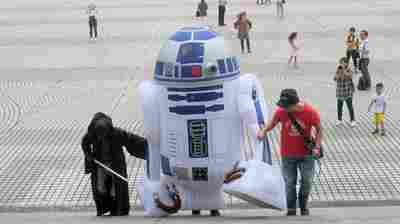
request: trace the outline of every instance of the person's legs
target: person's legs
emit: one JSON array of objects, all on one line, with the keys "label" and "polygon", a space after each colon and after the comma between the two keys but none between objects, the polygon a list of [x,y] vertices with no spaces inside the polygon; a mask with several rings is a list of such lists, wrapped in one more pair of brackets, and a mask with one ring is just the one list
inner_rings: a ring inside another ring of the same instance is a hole
[{"label": "person's legs", "polygon": [[242,39],[244,38],[240,39],[241,49],[242,53],[244,53],[244,39]]},{"label": "person's legs", "polygon": [[222,7],[220,4],[218,7],[218,25],[221,26],[222,26]]},{"label": "person's legs", "polygon": [[371,87],[371,79],[368,66],[369,66],[370,60],[371,59],[365,59],[365,74],[367,82],[367,86],[369,90]]},{"label": "person's legs", "polygon": [[250,40],[248,36],[246,39],[246,42],[248,53],[251,53],[250,42]]},{"label": "person's legs", "polygon": [[375,130],[371,133],[374,134],[378,134],[379,132],[379,113],[374,113],[374,117],[373,121],[375,126]]},{"label": "person's legs", "polygon": [[284,177],[286,189],[287,199],[287,203],[288,215],[295,215],[296,213],[297,203],[296,205],[297,199],[296,185],[297,183],[297,163],[298,163],[296,159],[282,158],[282,172]]},{"label": "person's legs", "polygon": [[96,188],[98,192],[102,195],[106,195],[107,193],[106,181],[107,177],[105,172],[103,168],[98,167],[97,170],[97,179]]},{"label": "person's legs", "polygon": [[381,129],[381,135],[384,136],[386,135],[384,121],[384,115],[382,114]]},{"label": "person's legs", "polygon": [[306,157],[299,165],[300,172],[301,178],[301,184],[299,192],[299,203],[302,215],[309,215],[308,206],[308,201],[312,186],[313,181],[315,164],[315,160],[312,158]]},{"label": "person's legs", "polygon": [[288,62],[289,66],[291,64],[294,57],[292,56],[290,56]]},{"label": "person's legs", "polygon": [[366,83],[367,89],[370,89],[371,85],[371,80],[370,75],[368,70],[369,60],[370,59],[366,59],[364,58],[360,60],[360,68],[363,78],[364,79]]},{"label": "person's legs", "polygon": [[346,59],[347,63],[349,63],[352,55],[351,52],[350,48],[349,50],[348,48],[346,51]]},{"label": "person's legs", "polygon": [[98,36],[97,26],[98,24],[97,25],[97,20],[94,20],[94,34],[96,39]]},{"label": "person's legs", "polygon": [[357,50],[352,50],[351,54],[352,56],[353,64],[355,73],[356,71],[357,73],[358,63],[358,55]]},{"label": "person's legs", "polygon": [[221,19],[221,21],[222,23],[220,24],[224,26],[225,24],[225,18],[226,8],[224,5],[223,7]]},{"label": "person's legs", "polygon": [[337,109],[338,121],[342,121],[343,107],[343,100],[341,99],[337,99]]},{"label": "person's legs", "polygon": [[93,38],[93,25],[92,20],[89,20],[89,32],[90,38]]},{"label": "person's legs", "polygon": [[350,97],[346,99],[346,104],[349,111],[350,116],[350,120],[351,122],[355,121],[354,109],[353,104],[353,99],[354,98]]}]

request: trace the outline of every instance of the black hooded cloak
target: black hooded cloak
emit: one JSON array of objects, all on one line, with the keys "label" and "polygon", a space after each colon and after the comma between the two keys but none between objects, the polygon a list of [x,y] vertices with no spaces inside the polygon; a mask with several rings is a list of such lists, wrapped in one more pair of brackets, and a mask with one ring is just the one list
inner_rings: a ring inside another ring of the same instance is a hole
[{"label": "black hooded cloak", "polygon": [[[97,210],[97,215],[100,216],[108,212],[115,216],[128,215],[130,210],[129,199],[128,184],[117,177],[113,176],[112,180],[108,179],[106,183],[107,194],[102,194],[98,191],[96,186],[97,182],[97,170],[99,166],[93,162],[93,158],[101,162],[101,152],[102,148],[95,131],[96,125],[98,123],[106,124],[106,128],[107,132],[104,141],[107,141],[110,148],[110,155],[111,161],[108,162],[111,169],[127,179],[126,162],[123,150],[124,147],[129,153],[131,155],[141,159],[145,159],[145,150],[147,150],[147,142],[145,138],[139,136],[113,126],[111,118],[103,113],[100,112],[95,114],[89,125],[87,133],[83,137],[81,145],[85,156],[85,174],[91,174],[91,181],[93,196]],[[112,197],[110,193],[112,184],[114,184],[114,189],[115,197]]]}]

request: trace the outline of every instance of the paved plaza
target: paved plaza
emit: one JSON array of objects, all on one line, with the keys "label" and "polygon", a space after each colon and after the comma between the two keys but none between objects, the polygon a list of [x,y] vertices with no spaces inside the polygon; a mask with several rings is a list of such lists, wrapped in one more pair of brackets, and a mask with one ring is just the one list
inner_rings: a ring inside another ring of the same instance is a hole
[{"label": "paved plaza", "polygon": [[[162,43],[178,28],[191,25],[210,25],[225,38],[241,62],[241,73],[255,73],[263,82],[268,102],[272,110],[282,88],[293,87],[299,90],[300,95],[320,109],[325,133],[326,157],[323,162],[312,193],[312,202],[315,207],[337,205],[400,204],[400,139],[399,118],[396,114],[400,112],[400,77],[398,73],[400,61],[400,28],[397,23],[400,18],[400,2],[395,0],[314,0],[288,1],[285,18],[281,20],[275,17],[275,6],[260,7],[255,4],[256,0],[235,0],[229,5],[226,20],[228,27],[217,27],[217,0],[209,0],[209,19],[203,22],[193,20],[197,0],[133,0],[95,1],[100,11],[100,38],[95,42],[88,40],[88,26],[85,12],[88,2],[75,0],[18,0],[3,2],[0,11],[0,211],[42,208],[58,208],[62,209],[89,208],[94,206],[89,185],[89,178],[83,174],[83,157],[80,147],[80,141],[93,114],[101,110],[111,115],[116,125],[138,133],[142,133],[142,123],[137,101],[136,88],[140,80],[151,79],[156,57]],[[344,40],[346,30],[353,25],[360,29],[369,29],[372,54],[370,69],[374,83],[381,81],[385,83],[388,108],[386,117],[387,137],[373,137],[371,117],[367,112],[367,107],[373,92],[356,92],[355,103],[358,126],[351,129],[349,124],[336,128],[336,101],[333,77],[338,59],[345,55]],[[242,55],[232,25],[237,13],[245,9],[254,25],[251,35],[253,53]],[[289,52],[287,37],[292,30],[300,32],[303,42],[299,69],[288,68],[286,63]],[[139,204],[134,190],[135,184],[142,180],[143,162],[127,156],[132,205]],[[271,134],[275,163],[279,167],[278,129]],[[239,201],[227,197],[228,207],[245,206]]]},{"label": "paved plaza", "polygon": [[142,212],[134,212],[128,217],[95,217],[93,212],[39,212],[31,213],[27,212],[23,213],[4,213],[0,214],[1,219],[7,223],[30,224],[56,223],[59,224],[80,223],[91,224],[130,224],[134,223],[147,224],[228,224],[236,223],[241,224],[311,224],[397,224],[400,222],[399,207],[376,207],[366,208],[355,207],[353,208],[333,208],[313,209],[311,217],[284,217],[281,213],[268,210],[228,210],[223,212],[223,217],[219,217],[215,218],[206,216],[196,217],[191,216],[189,212],[183,212],[179,215],[175,215],[167,218],[156,218],[158,219],[144,217]]}]

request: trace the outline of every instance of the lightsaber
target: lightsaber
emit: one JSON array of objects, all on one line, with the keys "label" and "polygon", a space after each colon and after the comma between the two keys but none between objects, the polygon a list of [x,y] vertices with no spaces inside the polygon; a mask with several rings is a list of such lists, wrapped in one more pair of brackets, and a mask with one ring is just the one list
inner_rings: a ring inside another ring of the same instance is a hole
[{"label": "lightsaber", "polygon": [[124,177],[119,174],[111,169],[111,168],[108,167],[102,163],[95,159],[93,161],[98,165],[100,166],[109,172],[118,177],[127,183],[128,183],[128,182],[127,178]]}]

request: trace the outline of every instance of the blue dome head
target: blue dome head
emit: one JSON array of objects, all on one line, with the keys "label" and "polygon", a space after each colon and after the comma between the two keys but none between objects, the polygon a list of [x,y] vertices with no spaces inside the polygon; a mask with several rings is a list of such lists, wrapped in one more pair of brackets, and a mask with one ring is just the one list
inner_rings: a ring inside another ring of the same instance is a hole
[{"label": "blue dome head", "polygon": [[206,27],[187,27],[181,29],[172,35],[164,45],[160,51],[155,67],[154,76],[156,80],[168,82],[196,82],[235,78],[239,76],[240,72],[239,63],[236,57],[232,56],[225,43],[224,39],[215,32]]}]

